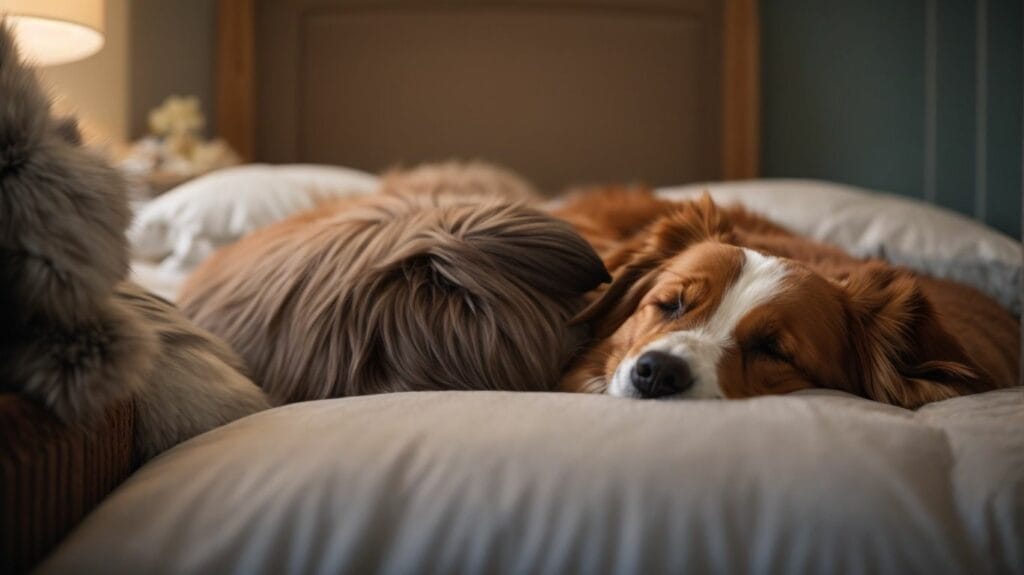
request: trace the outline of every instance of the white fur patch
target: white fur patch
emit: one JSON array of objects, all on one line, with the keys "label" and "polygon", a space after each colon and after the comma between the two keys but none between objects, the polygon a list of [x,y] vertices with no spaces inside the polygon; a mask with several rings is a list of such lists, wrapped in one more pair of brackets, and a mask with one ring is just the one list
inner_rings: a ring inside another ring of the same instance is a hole
[{"label": "white fur patch", "polygon": [[690,330],[673,332],[647,345],[634,356],[628,357],[619,364],[608,386],[608,394],[623,397],[640,397],[639,393],[631,384],[631,375],[636,359],[646,351],[662,351],[687,360],[695,380],[694,385],[686,391],[668,398],[723,398],[717,375],[718,363],[728,347],[735,344],[733,334],[737,325],[750,311],[772,299],[779,292],[787,270],[782,260],[744,248],[745,259],[741,272],[732,285],[728,287],[718,307],[705,324]]}]

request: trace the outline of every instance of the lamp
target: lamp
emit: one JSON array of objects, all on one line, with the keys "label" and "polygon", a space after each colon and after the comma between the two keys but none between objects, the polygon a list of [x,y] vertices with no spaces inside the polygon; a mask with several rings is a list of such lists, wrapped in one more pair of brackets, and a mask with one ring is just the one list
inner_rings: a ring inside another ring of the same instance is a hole
[{"label": "lamp", "polygon": [[13,30],[22,54],[37,65],[56,65],[82,59],[97,53],[104,46],[104,0],[0,0],[0,10]]}]

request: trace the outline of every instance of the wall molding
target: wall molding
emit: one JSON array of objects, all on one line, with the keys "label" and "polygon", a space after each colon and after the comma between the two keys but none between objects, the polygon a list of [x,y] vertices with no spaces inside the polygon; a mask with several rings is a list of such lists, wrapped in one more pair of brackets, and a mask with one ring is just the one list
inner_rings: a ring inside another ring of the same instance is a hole
[{"label": "wall molding", "polygon": [[760,21],[758,0],[724,0],[723,91],[723,128],[722,173],[724,179],[747,179],[757,177],[760,173],[761,123],[761,80]]}]

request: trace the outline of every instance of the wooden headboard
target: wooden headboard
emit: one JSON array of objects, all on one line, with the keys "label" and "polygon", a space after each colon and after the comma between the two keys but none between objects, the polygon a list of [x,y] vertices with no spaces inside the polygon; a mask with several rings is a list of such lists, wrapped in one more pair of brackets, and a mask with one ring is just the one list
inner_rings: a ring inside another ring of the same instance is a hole
[{"label": "wooden headboard", "polygon": [[757,176],[759,153],[759,46],[757,0],[219,0],[218,132],[251,161],[332,163],[378,172],[394,165],[452,158],[478,158],[506,164],[550,191],[582,182],[641,181],[654,185]]}]

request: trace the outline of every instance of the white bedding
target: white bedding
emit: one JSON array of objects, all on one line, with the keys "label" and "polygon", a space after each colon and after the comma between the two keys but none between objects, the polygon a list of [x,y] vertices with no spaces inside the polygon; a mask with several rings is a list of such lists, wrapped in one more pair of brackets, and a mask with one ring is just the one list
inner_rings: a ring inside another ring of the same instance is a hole
[{"label": "white bedding", "polygon": [[364,172],[336,166],[295,164],[287,165],[249,164],[215,171],[183,184],[152,200],[137,203],[133,223],[127,233],[135,257],[158,263],[160,270],[172,274],[186,274],[219,247],[235,241],[244,235],[296,213],[310,209],[321,200],[371,192],[377,188],[377,177]]},{"label": "white bedding", "polygon": [[1022,573],[1024,565],[1024,389],[1016,388],[935,403],[913,412],[829,391],[732,401],[657,402],[596,396],[486,392],[409,393],[303,403],[259,413],[185,443],[146,465],[99,507],[43,566],[40,573],[708,573]]}]

